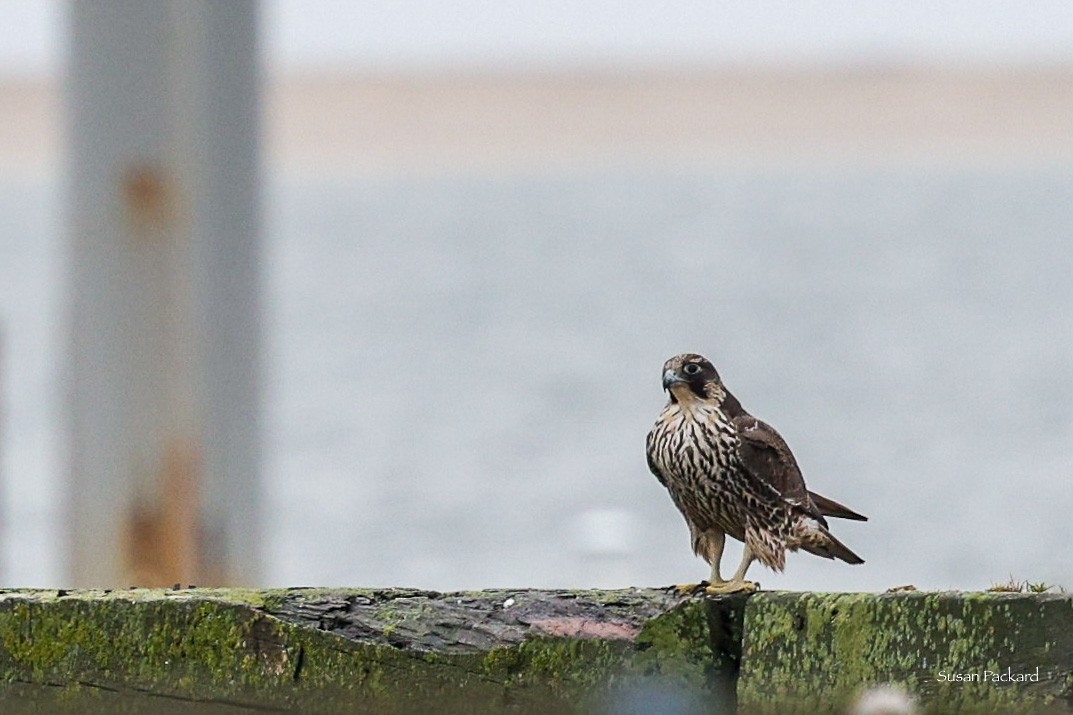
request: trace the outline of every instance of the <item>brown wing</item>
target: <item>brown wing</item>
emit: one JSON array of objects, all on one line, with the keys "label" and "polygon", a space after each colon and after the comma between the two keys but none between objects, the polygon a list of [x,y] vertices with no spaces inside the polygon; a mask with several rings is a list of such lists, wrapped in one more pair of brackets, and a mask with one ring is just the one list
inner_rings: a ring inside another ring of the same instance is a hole
[{"label": "brown wing", "polygon": [[812,514],[867,522],[868,518],[833,500],[806,489],[801,472],[791,451],[779,433],[771,426],[741,410],[733,421],[741,439],[740,455],[747,468],[758,477],[772,484],[786,499],[805,508]]},{"label": "brown wing", "polygon": [[788,501],[802,508],[825,524],[821,513],[811,498],[800,470],[793,455],[785,441],[773,427],[743,411],[732,419],[740,440],[739,455],[746,469],[757,478],[771,485]]}]

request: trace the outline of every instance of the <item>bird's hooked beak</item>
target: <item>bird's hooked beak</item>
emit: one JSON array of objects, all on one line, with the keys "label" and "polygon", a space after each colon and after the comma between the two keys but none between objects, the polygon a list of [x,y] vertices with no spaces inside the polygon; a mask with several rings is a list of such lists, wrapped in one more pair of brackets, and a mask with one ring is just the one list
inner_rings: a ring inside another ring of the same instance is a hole
[{"label": "bird's hooked beak", "polygon": [[672,369],[668,369],[663,372],[663,381],[662,379],[663,388],[668,391],[675,385],[687,382],[682,378]]}]

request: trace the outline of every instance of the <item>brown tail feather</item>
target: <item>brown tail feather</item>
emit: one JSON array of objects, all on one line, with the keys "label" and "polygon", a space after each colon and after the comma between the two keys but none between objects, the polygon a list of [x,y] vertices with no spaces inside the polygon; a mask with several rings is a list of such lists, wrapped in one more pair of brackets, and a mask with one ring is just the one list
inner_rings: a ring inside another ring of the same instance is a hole
[{"label": "brown tail feather", "polygon": [[863,564],[864,560],[847,547],[824,529],[824,538],[819,542],[814,541],[802,543],[801,548],[815,555],[830,559],[836,558],[848,564]]},{"label": "brown tail feather", "polygon": [[868,521],[868,517],[864,516],[833,500],[814,492],[809,491],[809,495],[816,506],[823,515],[838,518],[861,521]]}]

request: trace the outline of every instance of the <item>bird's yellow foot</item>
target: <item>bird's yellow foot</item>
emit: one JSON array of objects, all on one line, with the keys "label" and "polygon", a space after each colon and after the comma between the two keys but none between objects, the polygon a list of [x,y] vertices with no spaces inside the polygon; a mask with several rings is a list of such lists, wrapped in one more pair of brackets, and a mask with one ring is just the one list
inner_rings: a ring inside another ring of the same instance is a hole
[{"label": "bird's yellow foot", "polygon": [[710,586],[707,581],[702,581],[695,584],[686,584],[676,585],[671,588],[680,595],[690,595],[698,593]]},{"label": "bird's yellow foot", "polygon": [[732,580],[719,583],[707,585],[704,589],[705,593],[712,595],[723,595],[741,592],[756,592],[759,588],[759,584],[755,582],[739,580]]}]

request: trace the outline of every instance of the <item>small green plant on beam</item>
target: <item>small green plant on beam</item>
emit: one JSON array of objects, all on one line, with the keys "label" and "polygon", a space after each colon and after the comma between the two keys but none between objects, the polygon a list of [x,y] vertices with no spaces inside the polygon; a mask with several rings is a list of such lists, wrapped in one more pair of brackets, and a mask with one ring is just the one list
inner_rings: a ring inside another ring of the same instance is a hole
[{"label": "small green plant on beam", "polygon": [[1011,577],[1007,582],[1001,583],[996,583],[987,589],[988,592],[1017,593],[1021,593],[1025,591],[1027,587],[1027,581],[1016,581]]},{"label": "small green plant on beam", "polygon": [[1015,580],[1011,577],[1007,582],[994,584],[986,590],[989,592],[1032,593],[1047,593],[1053,591],[1061,593],[1065,593],[1065,589],[1054,585],[1043,582],[1031,582],[1027,580],[1020,581]]}]

